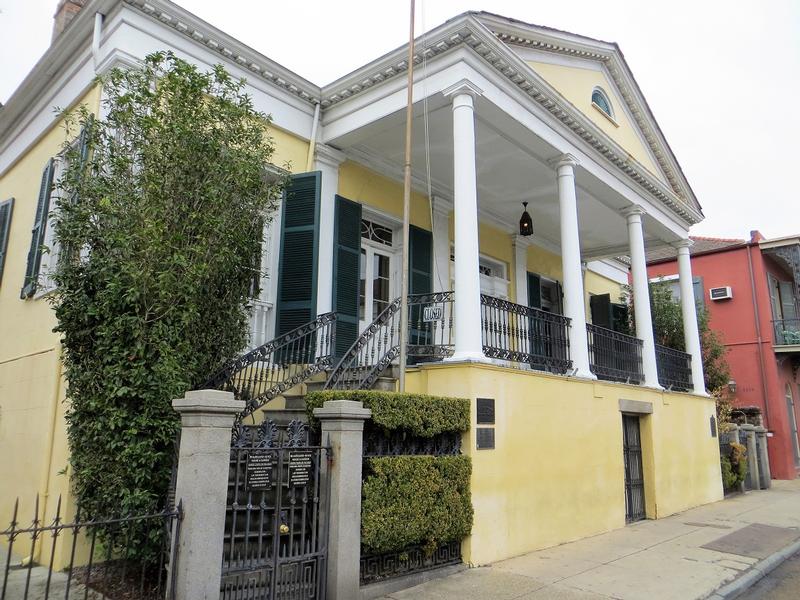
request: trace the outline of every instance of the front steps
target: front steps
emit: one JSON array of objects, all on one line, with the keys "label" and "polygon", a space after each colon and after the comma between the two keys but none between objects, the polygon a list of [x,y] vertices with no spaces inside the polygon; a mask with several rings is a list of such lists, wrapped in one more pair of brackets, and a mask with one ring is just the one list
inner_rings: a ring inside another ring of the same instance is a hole
[{"label": "front steps", "polygon": [[[324,387],[328,377],[327,371],[313,375],[308,381],[299,384],[269,402],[260,410],[261,416],[254,416],[258,422],[265,420],[272,420],[277,426],[285,426],[295,419],[305,423],[307,419],[305,400],[306,394],[313,391],[321,391]],[[379,377],[372,389],[383,391],[396,391],[397,385],[397,379],[391,375],[395,375],[394,370],[387,371],[388,376]]]}]

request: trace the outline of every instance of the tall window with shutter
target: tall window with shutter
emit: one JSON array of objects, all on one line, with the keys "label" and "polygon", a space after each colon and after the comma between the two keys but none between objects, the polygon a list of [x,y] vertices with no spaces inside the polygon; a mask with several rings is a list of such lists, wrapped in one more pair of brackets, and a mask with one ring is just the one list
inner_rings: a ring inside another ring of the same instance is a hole
[{"label": "tall window with shutter", "polygon": [[0,203],[0,285],[2,284],[3,272],[10,233],[10,228],[14,202],[14,197]]},{"label": "tall window with shutter", "polygon": [[316,300],[320,190],[320,172],[294,175],[285,193],[281,235],[281,246],[278,279],[278,289],[276,307],[276,335],[281,335],[316,318]]},{"label": "tall window with shutter", "polygon": [[45,167],[42,174],[36,212],[33,226],[24,281],[20,297],[24,299],[33,297],[36,291],[42,258],[53,185],[54,160],[51,158]]}]

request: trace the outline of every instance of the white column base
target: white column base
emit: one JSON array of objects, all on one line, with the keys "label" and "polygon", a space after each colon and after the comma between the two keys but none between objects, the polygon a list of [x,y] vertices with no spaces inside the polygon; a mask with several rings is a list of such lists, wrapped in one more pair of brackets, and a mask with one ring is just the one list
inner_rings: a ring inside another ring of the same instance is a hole
[{"label": "white column base", "polygon": [[462,352],[455,352],[451,357],[444,358],[442,362],[471,362],[490,363],[491,359],[487,357],[482,353],[464,351]]}]

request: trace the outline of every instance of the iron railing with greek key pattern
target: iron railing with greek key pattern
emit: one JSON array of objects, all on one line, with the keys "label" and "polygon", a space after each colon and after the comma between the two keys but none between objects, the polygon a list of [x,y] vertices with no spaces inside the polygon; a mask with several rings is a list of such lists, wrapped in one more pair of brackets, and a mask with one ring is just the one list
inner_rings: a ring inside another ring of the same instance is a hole
[{"label": "iron railing with greek key pattern", "polygon": [[319,315],[313,320],[273,339],[236,359],[227,365],[205,383],[202,389],[219,389],[233,392],[237,399],[245,400],[246,408],[238,417],[239,421],[287,390],[305,381],[315,374],[326,370],[333,365],[333,352],[335,336],[336,313],[330,312]]},{"label": "iron railing with greek key pattern", "polygon": [[[37,495],[33,509],[33,518],[29,526],[19,524],[19,500],[14,506],[10,525],[0,533],[1,555],[5,552],[3,577],[0,583],[0,600],[25,600],[85,598],[127,598],[131,600],[171,600],[175,597],[174,581],[182,507],[178,506],[159,512],[102,519],[87,518],[79,509],[72,520],[67,520],[67,511],[59,495],[52,520],[46,521]],[[142,542],[149,539],[150,549],[143,552]]]},{"label": "iron railing with greek key pattern", "polygon": [[[395,298],[361,334],[347,351],[331,373],[325,385],[325,389],[369,389],[399,355],[400,308],[400,298]],[[409,324],[407,351],[410,363],[431,359],[440,359],[451,355],[453,350],[453,291],[426,294],[413,294],[408,296]]]},{"label": "iron railing with greek key pattern", "polygon": [[600,379],[626,383],[639,383],[643,382],[642,351],[643,340],[592,324],[587,324],[588,345],[591,371]]},{"label": "iron railing with greek key pattern", "polygon": [[689,391],[692,387],[691,354],[656,344],[656,357],[659,383],[663,386],[668,389],[679,391]]},{"label": "iron railing with greek key pattern", "polygon": [[800,345],[800,319],[794,319],[788,319],[774,320],[773,325],[775,338],[774,345]]},{"label": "iron railing with greek key pattern", "polygon": [[482,315],[482,329],[483,351],[486,356],[530,365],[532,368],[562,374],[567,372],[571,366],[569,351],[568,330],[570,326],[570,319],[564,316],[517,304],[501,299],[482,294],[480,298]]}]

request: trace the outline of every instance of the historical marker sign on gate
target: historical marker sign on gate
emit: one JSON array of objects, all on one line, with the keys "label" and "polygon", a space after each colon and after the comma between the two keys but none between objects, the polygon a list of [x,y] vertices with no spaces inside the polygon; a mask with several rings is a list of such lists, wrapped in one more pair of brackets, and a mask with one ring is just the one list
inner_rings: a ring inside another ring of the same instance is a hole
[{"label": "historical marker sign on gate", "polygon": [[303,486],[308,484],[312,468],[312,450],[294,450],[289,452],[289,469],[288,478],[290,486]]},{"label": "historical marker sign on gate", "polygon": [[246,466],[246,481],[245,485],[247,490],[267,490],[273,486],[272,475],[275,456],[273,452],[267,451],[251,450],[248,454]]}]

